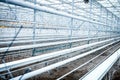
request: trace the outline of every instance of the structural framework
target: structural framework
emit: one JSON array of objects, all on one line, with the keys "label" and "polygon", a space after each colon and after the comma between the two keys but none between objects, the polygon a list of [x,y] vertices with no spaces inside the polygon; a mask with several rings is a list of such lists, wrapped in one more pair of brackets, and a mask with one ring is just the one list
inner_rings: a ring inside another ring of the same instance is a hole
[{"label": "structural framework", "polygon": [[58,80],[116,80],[120,79],[120,0],[0,0],[0,80]]}]

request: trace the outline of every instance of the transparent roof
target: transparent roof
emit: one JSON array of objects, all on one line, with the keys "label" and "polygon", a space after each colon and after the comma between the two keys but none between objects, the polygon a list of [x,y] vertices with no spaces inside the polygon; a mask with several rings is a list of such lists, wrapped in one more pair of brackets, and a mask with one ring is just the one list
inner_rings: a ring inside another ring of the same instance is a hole
[{"label": "transparent roof", "polygon": [[99,3],[105,7],[114,14],[119,17],[120,17],[120,0],[98,0]]},{"label": "transparent roof", "polygon": [[[36,0],[36,2],[42,6],[44,6],[52,8],[59,10],[65,11],[66,12],[70,12],[74,11],[74,13],[79,14],[81,14],[78,12],[81,12],[82,15],[82,12],[86,11],[90,11],[90,4],[88,3],[89,4],[85,4],[83,0]],[[120,17],[120,0],[96,0],[101,5],[103,6],[111,12],[118,17]],[[93,5],[94,8],[92,8],[92,12],[96,14],[100,14],[100,10],[100,6],[96,5]],[[34,0],[24,0],[27,1],[34,2]],[[92,1],[96,1],[94,0],[92,0]],[[99,8],[97,8],[98,6]]]}]

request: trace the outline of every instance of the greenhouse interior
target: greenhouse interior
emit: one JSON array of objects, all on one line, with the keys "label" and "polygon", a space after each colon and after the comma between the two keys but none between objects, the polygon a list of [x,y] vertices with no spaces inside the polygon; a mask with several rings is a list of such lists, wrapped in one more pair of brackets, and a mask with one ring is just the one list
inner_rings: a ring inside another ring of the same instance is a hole
[{"label": "greenhouse interior", "polygon": [[120,0],[0,0],[0,80],[120,80]]}]

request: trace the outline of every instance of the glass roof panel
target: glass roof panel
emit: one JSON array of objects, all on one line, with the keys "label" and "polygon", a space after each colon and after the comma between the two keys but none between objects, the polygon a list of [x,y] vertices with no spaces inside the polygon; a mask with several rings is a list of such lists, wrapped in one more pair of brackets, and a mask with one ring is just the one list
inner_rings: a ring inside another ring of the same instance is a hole
[{"label": "glass roof panel", "polygon": [[120,17],[120,0],[98,0],[99,3],[105,7],[115,15],[118,17]]},{"label": "glass roof panel", "polygon": [[[89,4],[85,4],[83,1],[85,0],[36,0],[39,4],[45,5],[46,7],[50,7],[55,9],[62,10],[72,11],[72,8],[74,8],[74,12],[77,12],[83,10],[84,11],[85,9],[86,12],[90,11],[90,4],[88,3]],[[120,0],[95,0],[98,2],[103,6],[107,8],[105,9],[107,9],[111,12],[118,17],[120,17]],[[95,14],[99,14],[100,13],[100,9],[99,5],[93,5],[92,10]],[[26,0],[24,1],[28,1],[32,2],[35,0]],[[74,1],[74,5],[73,7],[72,1]],[[78,14],[80,14],[79,12]]]}]

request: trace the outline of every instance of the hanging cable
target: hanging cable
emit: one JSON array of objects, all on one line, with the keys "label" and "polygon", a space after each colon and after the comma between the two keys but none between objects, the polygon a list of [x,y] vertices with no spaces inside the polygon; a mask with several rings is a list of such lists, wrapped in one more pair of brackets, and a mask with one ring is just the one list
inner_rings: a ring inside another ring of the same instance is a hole
[{"label": "hanging cable", "polygon": [[6,56],[9,49],[12,45],[15,40],[20,32],[23,26],[21,26],[18,31],[16,35],[14,37],[10,44],[9,44],[7,49],[4,53],[1,59],[2,63],[5,64],[6,69],[8,72],[11,78],[13,78],[13,76],[8,67],[6,66],[5,57]]},{"label": "hanging cable", "polygon": [[[22,25],[19,30],[18,31],[18,32],[14,37],[11,43],[9,44],[7,49],[4,53],[1,59],[2,63],[5,65],[6,69],[7,70],[9,75],[10,75],[11,78],[13,78],[13,76],[9,69],[10,68],[6,66],[6,64],[5,59],[4,59],[7,54],[7,53],[9,49],[12,45],[20,31],[22,27]],[[8,6],[11,12],[12,11],[13,11],[11,7],[8,5]],[[17,17],[16,14],[14,15],[16,20]],[[5,79],[5,77],[0,76],[1,78]]]},{"label": "hanging cable", "polygon": [[3,60],[7,54],[7,53],[9,49],[12,45],[16,38],[20,32],[23,26],[21,26],[18,31],[16,35],[14,37],[10,44],[9,44],[7,49],[4,53],[2,57]]}]

